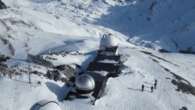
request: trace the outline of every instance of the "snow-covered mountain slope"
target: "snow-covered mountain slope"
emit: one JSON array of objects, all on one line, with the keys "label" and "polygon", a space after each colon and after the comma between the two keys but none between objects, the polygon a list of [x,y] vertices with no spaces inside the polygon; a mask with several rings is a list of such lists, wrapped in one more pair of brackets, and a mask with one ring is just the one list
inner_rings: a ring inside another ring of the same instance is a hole
[{"label": "snow-covered mountain slope", "polygon": [[[71,101],[67,101],[59,102],[62,110],[78,110],[78,108],[81,110],[116,110],[120,109],[123,110],[127,110],[131,109],[138,110],[148,109],[153,110],[178,110],[185,106],[189,110],[193,110],[195,107],[195,91],[194,93],[195,87],[194,66],[195,66],[194,62],[192,62],[195,58],[193,55],[171,54],[163,54],[149,50],[144,49],[135,49],[127,47],[121,47],[119,53],[129,57],[125,63],[127,67],[123,70],[123,74],[117,78],[109,79],[106,89],[105,95],[97,101],[95,106],[90,104],[89,100],[84,101],[81,99]],[[59,101],[63,96],[64,91],[66,90],[60,82],[49,81],[43,78],[42,79],[35,77],[33,78],[33,82],[30,86],[27,81],[19,79],[15,80],[9,80],[5,78],[1,78],[0,83],[2,84],[0,85],[1,91],[0,98],[5,100],[0,101],[0,107],[4,109],[1,110],[11,110],[15,108],[22,110],[28,109],[36,102],[43,99],[46,99]],[[150,88],[153,84],[155,79],[159,80],[158,81],[157,90],[156,88],[152,94]],[[174,85],[173,80],[179,81],[187,86],[181,89],[178,85]],[[145,86],[145,91],[141,93],[141,86],[143,83]],[[41,80],[41,86],[35,82]],[[184,80],[177,79],[175,75],[176,75]],[[151,53],[151,55],[145,54],[146,52]],[[189,88],[186,90],[184,89]]]},{"label": "snow-covered mountain slope", "polygon": [[[24,74],[20,76],[16,76],[10,79],[1,72],[0,73],[0,105],[0,110],[28,110],[37,102],[44,99],[58,101],[62,110],[119,110],[117,109],[125,110],[183,110],[180,108],[185,107],[189,110],[195,110],[195,70],[194,55],[189,54],[171,53],[161,53],[144,47],[148,47],[154,49],[164,49],[170,51],[176,51],[187,50],[191,52],[195,49],[194,44],[195,40],[194,35],[195,27],[194,23],[195,0],[101,0],[1,0],[7,5],[7,9],[0,10],[0,54],[11,56],[11,59],[6,63],[9,67],[17,70],[24,69]],[[65,64],[69,65],[76,64],[84,68],[93,58],[96,50],[100,47],[102,35],[110,32],[119,46],[119,53],[126,58],[122,74],[118,77],[109,79],[104,96],[98,100],[95,106],[91,105],[89,100],[84,100],[62,101],[65,92],[64,83],[52,81],[41,76],[32,75],[32,84],[28,83],[29,64],[32,70],[37,69],[44,73],[49,68],[38,65],[26,61],[27,54],[38,55],[55,59],[54,64],[57,65]],[[158,80],[157,88],[152,94],[149,88],[153,85],[154,80]],[[145,84],[145,91],[141,93],[141,85]]]},{"label": "snow-covered mountain slope", "polygon": [[[65,42],[76,40],[90,40],[98,41],[105,32],[104,29],[98,29],[102,27],[87,24],[82,22],[80,17],[82,13],[87,14],[87,11],[80,9],[76,7],[77,5],[71,2],[67,2],[51,1],[38,1],[34,0],[30,1],[31,0],[17,1],[7,0],[3,2],[5,2],[10,8],[0,11],[1,15],[0,20],[1,33],[0,34],[1,37],[0,44],[2,48],[0,49],[1,53],[11,56],[14,56],[18,58],[25,58],[26,53],[37,54],[49,49],[67,44]],[[95,47],[89,43],[90,47],[87,48]],[[113,32],[117,34],[116,35],[121,33]],[[97,49],[97,45],[95,44]],[[84,19],[84,14],[83,17]]]},{"label": "snow-covered mountain slope", "polygon": [[145,0],[130,0],[129,2],[122,5],[113,5],[108,8],[108,13],[101,16],[96,22],[96,24],[102,25],[106,27],[111,28],[124,34],[130,37],[130,42],[145,46],[152,48],[162,48],[171,51],[190,50],[194,50],[194,40],[195,42],[194,36],[195,30],[194,21],[195,15],[194,17],[195,7],[195,1],[191,0],[185,1],[187,0],[149,0],[151,1]]},{"label": "snow-covered mountain slope", "polygon": [[[29,31],[38,31],[57,34],[77,36],[99,36],[98,34],[102,33],[106,30],[110,30],[122,34],[127,38],[129,38],[129,42],[151,48],[156,49],[164,49],[170,51],[189,51],[193,52],[194,48],[194,8],[194,1],[192,0],[187,1],[183,0],[164,0],[166,1],[158,0],[153,0],[149,1],[143,0],[131,0],[127,1],[123,0],[118,1],[108,0],[100,0],[96,1],[90,0],[63,0],[59,1],[55,0],[48,0],[44,1],[40,0],[3,0],[4,3],[11,8],[1,11],[1,20],[0,24],[2,29],[1,31],[6,29],[10,31],[5,35],[0,36],[11,36],[11,30],[19,34],[18,32],[23,33],[22,36],[30,36],[26,33],[34,33]],[[24,37],[22,39],[28,39],[30,38]],[[11,43],[10,43],[10,45],[15,45]],[[16,46],[11,46],[13,48]]]},{"label": "snow-covered mountain slope", "polygon": [[[65,40],[68,39],[72,39],[76,38],[77,40],[82,39],[82,36],[84,36],[88,37],[89,35],[86,31],[74,23],[65,19],[58,19],[55,17],[48,14],[46,14],[31,10],[21,8],[23,9],[13,9],[3,10],[1,15],[1,28],[3,29],[1,34],[2,41],[5,40],[12,46],[13,50],[13,55],[16,56],[23,57],[22,55],[25,55],[25,51],[32,51],[32,53],[40,52],[55,46],[62,45],[63,45]],[[80,38],[76,37],[73,36],[81,36]],[[1,45],[5,44],[7,44],[2,42]],[[10,50],[9,47],[8,50]],[[44,18],[49,18],[47,19]],[[19,49],[16,48],[21,48]],[[41,50],[38,49],[43,49]]]}]

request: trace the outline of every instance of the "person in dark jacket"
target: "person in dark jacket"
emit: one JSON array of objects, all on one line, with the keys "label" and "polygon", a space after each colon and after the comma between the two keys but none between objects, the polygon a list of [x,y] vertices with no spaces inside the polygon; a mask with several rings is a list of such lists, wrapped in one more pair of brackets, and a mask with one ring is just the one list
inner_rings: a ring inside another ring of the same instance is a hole
[{"label": "person in dark jacket", "polygon": [[151,92],[153,92],[154,87],[152,85],[151,88]]},{"label": "person in dark jacket", "polygon": [[157,85],[157,80],[155,80],[154,85],[154,89],[156,89]]},{"label": "person in dark jacket", "polygon": [[141,89],[142,93],[144,90],[144,85],[142,84]]}]

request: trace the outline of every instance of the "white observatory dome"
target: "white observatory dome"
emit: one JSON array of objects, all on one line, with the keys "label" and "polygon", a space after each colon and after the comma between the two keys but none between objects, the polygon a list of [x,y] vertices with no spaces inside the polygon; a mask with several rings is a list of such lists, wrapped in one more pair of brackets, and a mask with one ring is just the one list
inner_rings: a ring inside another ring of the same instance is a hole
[{"label": "white observatory dome", "polygon": [[107,34],[109,35],[105,34],[105,36],[104,34],[101,40],[100,48],[102,49],[106,47],[111,47],[119,45],[118,44],[117,40],[116,39],[112,34]]}]

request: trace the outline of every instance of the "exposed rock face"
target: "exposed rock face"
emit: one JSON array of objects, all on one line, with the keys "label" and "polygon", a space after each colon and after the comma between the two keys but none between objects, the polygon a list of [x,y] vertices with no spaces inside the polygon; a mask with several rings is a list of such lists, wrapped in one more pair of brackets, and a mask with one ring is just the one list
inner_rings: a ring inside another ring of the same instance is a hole
[{"label": "exposed rock face", "polygon": [[74,77],[75,77],[76,71],[77,70],[72,67],[68,65],[59,65],[61,66],[57,66],[56,69],[63,73],[68,80],[69,80]]},{"label": "exposed rock face", "polygon": [[73,80],[75,76],[76,72],[76,70],[72,67],[68,65],[62,65],[55,67],[54,70],[48,70],[47,74],[44,76],[50,79],[55,81],[59,81],[66,82],[67,81],[68,83],[69,80]]},{"label": "exposed rock face", "polygon": [[4,9],[8,7],[0,0],[0,9]]},{"label": "exposed rock face", "polygon": [[0,53],[0,63],[3,62],[7,61],[9,58],[8,56],[2,55]]}]

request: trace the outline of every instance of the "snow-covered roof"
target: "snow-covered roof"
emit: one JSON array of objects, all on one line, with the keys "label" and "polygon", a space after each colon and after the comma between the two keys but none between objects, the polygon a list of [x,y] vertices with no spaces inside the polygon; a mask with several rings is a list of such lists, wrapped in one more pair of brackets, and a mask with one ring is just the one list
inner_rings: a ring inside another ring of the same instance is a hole
[{"label": "snow-covered roof", "polygon": [[61,109],[58,104],[57,102],[53,101],[46,100],[42,100],[40,101],[34,105],[31,109],[32,110],[61,110]]}]

